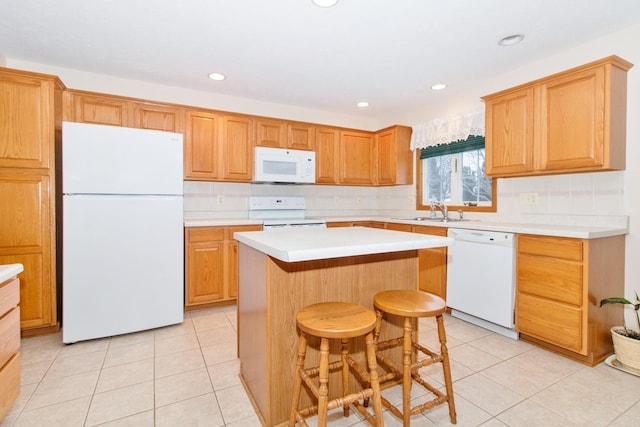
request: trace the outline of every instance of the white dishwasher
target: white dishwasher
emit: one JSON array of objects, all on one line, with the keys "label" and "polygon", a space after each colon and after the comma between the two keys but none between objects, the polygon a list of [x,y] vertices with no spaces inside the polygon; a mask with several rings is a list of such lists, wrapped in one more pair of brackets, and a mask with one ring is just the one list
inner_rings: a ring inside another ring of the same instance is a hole
[{"label": "white dishwasher", "polygon": [[448,237],[454,238],[454,243],[448,249],[447,284],[447,306],[452,309],[452,316],[462,319],[511,338],[518,339],[518,334],[514,328],[515,276],[515,241],[513,233],[448,228]]}]

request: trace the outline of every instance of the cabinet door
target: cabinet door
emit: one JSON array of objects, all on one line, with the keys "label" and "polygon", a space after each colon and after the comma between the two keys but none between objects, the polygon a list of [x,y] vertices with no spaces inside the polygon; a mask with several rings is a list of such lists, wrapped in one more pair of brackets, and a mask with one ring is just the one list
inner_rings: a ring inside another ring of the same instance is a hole
[{"label": "cabinet door", "polygon": [[[446,300],[447,261],[447,247],[441,248],[420,249],[418,252],[419,273],[418,278],[418,285],[420,290],[437,295]],[[413,226],[413,232],[417,233],[441,236],[447,236],[447,228],[443,227],[423,226]]]},{"label": "cabinet door", "polygon": [[22,75],[0,72],[0,167],[31,168],[44,168],[53,167],[54,121],[54,83],[35,76]]},{"label": "cabinet door", "polygon": [[219,163],[218,144],[219,120],[217,115],[212,113],[192,111],[188,111],[186,115],[186,126],[184,151],[185,155],[184,160],[184,171],[185,179],[204,180],[212,180],[218,178],[219,174],[218,169]]},{"label": "cabinet door", "polygon": [[183,117],[184,113],[182,109],[175,107],[162,105],[148,104],[137,102],[133,102],[133,112],[134,118],[133,123],[133,127],[144,129],[148,129],[165,131],[179,133],[184,133],[184,121]]},{"label": "cabinet door", "polygon": [[189,306],[214,302],[224,297],[225,257],[224,227],[203,227],[201,228],[187,228],[185,235],[186,241],[186,272],[185,295],[185,305]]},{"label": "cabinet door", "polygon": [[287,148],[287,123],[283,121],[265,119],[261,118],[256,120],[256,146],[279,148]]},{"label": "cabinet door", "polygon": [[527,88],[493,98],[485,99],[485,130],[486,176],[505,176],[511,174],[518,174],[533,171],[534,126],[534,88]]},{"label": "cabinet door", "polygon": [[127,100],[101,95],[84,94],[71,92],[70,95],[71,103],[70,110],[74,116],[65,118],[71,121],[86,123],[109,125],[125,127],[134,125],[130,121],[130,111],[132,104]]},{"label": "cabinet door", "polygon": [[597,168],[604,165],[605,145],[605,86],[605,74],[604,67],[598,67],[546,82],[540,89],[541,106],[540,119],[541,140],[540,145],[540,170],[569,170],[579,168]]},{"label": "cabinet door", "polygon": [[252,231],[260,231],[263,227],[259,225],[250,225],[248,226],[233,226],[228,228],[228,239],[226,248],[227,258],[227,268],[226,270],[227,274],[225,282],[226,293],[226,297],[230,299],[237,299],[238,291],[239,274],[238,243],[233,237],[235,232]]},{"label": "cabinet door", "polygon": [[372,134],[367,132],[345,131],[340,132],[340,183],[358,185],[371,185],[375,183],[376,175],[376,152],[374,147]]},{"label": "cabinet door", "polygon": [[339,132],[336,128],[318,127],[316,131],[315,152],[316,150],[316,182],[320,184],[334,184],[338,183],[339,177],[339,145],[340,137]]},{"label": "cabinet door", "polygon": [[222,118],[221,128],[222,134],[219,141],[221,147],[220,154],[223,161],[222,174],[221,179],[231,181],[251,181],[253,177],[253,162],[254,156],[253,152],[254,144],[253,121],[250,117],[225,115]]},{"label": "cabinet door", "polygon": [[411,128],[403,126],[395,126],[393,127],[379,131],[375,136],[375,142],[377,153],[377,184],[383,185],[413,184],[413,154],[410,149]]},{"label": "cabinet door", "polygon": [[308,150],[310,151],[314,150],[315,134],[315,128],[313,125],[303,124],[293,124],[289,123],[287,127],[287,147],[292,149],[303,150]]},{"label": "cabinet door", "polygon": [[52,184],[51,177],[36,170],[31,172],[24,171],[13,173],[0,173],[0,200],[9,202],[0,204],[0,264],[22,263],[25,271],[19,275],[20,283],[21,328],[26,329],[56,326],[55,275],[55,250],[53,244],[55,231],[51,222],[48,218],[53,217],[53,194],[50,190]]}]

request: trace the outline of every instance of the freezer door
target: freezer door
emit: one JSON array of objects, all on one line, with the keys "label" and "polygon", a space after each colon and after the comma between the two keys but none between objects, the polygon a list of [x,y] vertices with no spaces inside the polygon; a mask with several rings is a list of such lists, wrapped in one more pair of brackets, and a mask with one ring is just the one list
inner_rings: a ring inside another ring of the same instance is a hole
[{"label": "freezer door", "polygon": [[62,328],[63,342],[68,343],[144,330],[183,322],[183,204],[181,196],[63,196],[63,241]]},{"label": "freezer door", "polygon": [[68,122],[63,122],[62,149],[63,194],[183,194],[183,135],[160,131]]}]

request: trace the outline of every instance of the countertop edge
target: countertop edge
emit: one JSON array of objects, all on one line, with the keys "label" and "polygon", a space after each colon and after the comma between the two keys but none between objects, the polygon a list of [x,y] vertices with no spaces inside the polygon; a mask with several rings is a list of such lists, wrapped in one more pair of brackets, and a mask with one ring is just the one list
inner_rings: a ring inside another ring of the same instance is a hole
[{"label": "countertop edge", "polygon": [[[628,234],[628,227],[577,226],[557,224],[495,222],[478,220],[440,222],[442,221],[423,221],[397,218],[386,216],[347,216],[343,217],[322,217],[326,222],[373,221],[425,226],[507,232],[522,234],[529,234],[558,237],[593,239],[623,235]],[[216,219],[189,219],[184,221],[184,227],[224,226],[245,225],[263,225],[261,220],[242,218],[218,218]]]},{"label": "countertop edge", "polygon": [[24,271],[24,266],[21,264],[7,264],[3,265],[0,265],[0,284],[16,276],[20,273]]},{"label": "countertop edge", "polygon": [[[280,248],[261,240],[255,236],[266,236],[261,233],[268,233],[267,236],[276,236],[280,233],[305,233],[301,230],[285,232],[278,231],[256,232],[244,232],[234,233],[234,237],[241,243],[279,260],[286,262],[296,262],[367,255],[425,249],[450,246],[453,242],[452,238],[438,236],[422,235],[418,238],[413,238],[401,241],[395,240],[388,241],[383,238],[373,241],[366,239],[361,243],[354,243],[346,237],[345,244],[341,243],[337,244],[333,241],[324,245],[316,240],[311,247]],[[396,235],[405,234],[410,235],[415,233],[409,233],[387,230],[369,229],[373,234],[382,231]],[[355,228],[350,230],[356,233]],[[329,231],[338,229],[325,229]],[[318,232],[315,228],[314,234]]]}]

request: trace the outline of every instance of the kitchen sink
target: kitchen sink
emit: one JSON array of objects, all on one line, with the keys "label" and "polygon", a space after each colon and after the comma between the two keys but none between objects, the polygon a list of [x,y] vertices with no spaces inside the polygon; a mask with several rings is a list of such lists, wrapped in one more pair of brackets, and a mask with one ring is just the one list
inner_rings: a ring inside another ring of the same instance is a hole
[{"label": "kitchen sink", "polygon": [[400,219],[414,221],[436,222],[457,222],[472,221],[472,220],[464,218],[449,218],[445,219],[441,217],[431,218],[433,217],[415,217],[411,218],[402,218]]}]

